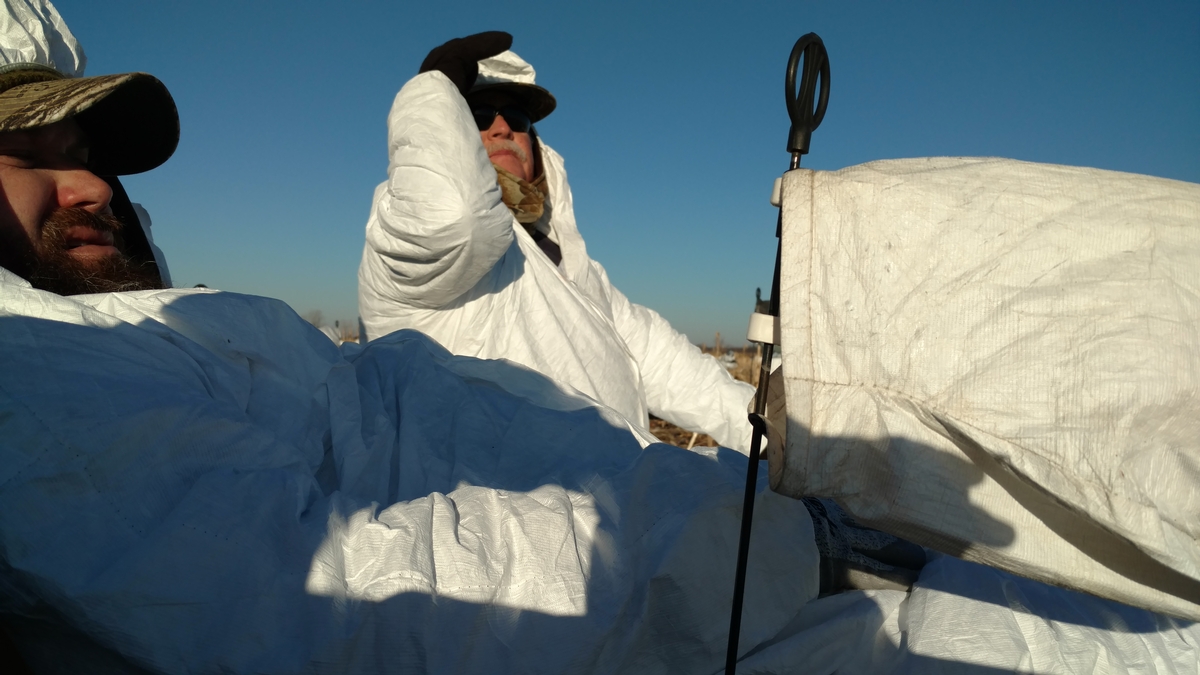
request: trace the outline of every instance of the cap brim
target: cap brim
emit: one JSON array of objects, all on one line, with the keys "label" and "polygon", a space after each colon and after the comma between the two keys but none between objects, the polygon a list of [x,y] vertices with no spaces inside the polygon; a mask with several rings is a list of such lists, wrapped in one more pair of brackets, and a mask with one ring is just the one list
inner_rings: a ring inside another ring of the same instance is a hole
[{"label": "cap brim", "polygon": [[466,97],[469,101],[478,94],[489,92],[502,92],[512,97],[530,117],[531,122],[536,123],[551,114],[556,109],[556,100],[550,92],[539,86],[531,84],[505,82],[479,85],[470,90]]},{"label": "cap brim", "polygon": [[126,175],[147,171],[160,165],[172,155],[179,141],[179,119],[173,99],[161,81],[146,73],[127,73],[94,77],[54,79],[19,85],[0,92],[0,132],[18,131],[52,124],[74,117],[89,140],[89,169],[99,175]]}]

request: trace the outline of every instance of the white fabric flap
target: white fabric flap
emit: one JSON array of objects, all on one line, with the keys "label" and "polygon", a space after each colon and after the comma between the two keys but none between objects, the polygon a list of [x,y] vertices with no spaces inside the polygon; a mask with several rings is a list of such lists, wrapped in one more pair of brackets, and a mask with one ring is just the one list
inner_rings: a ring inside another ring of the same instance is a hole
[{"label": "white fabric flap", "polygon": [[834,497],[861,520],[940,550],[1030,577],[1180,616],[1200,618],[1200,289],[1200,185],[1135,175],[999,159],[935,158],[876,162],[835,172],[790,171],[784,178],[782,303],[783,343],[789,418],[788,447],[772,456],[772,485],[785,494]]}]

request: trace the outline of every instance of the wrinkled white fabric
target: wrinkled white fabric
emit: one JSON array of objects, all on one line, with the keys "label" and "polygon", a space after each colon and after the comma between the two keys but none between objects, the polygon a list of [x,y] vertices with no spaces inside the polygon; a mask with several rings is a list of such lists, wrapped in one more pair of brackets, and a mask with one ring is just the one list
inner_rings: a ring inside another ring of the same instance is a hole
[{"label": "wrinkled white fabric", "polygon": [[1117,673],[1128,675],[1193,675],[1200,671],[1200,625],[1014,576],[1000,570],[942,555],[927,565],[910,594],[896,591],[847,592],[810,602],[787,628],[752,655],[739,661],[738,672],[743,675],[830,675],[837,673],[892,675],[997,675],[1001,673],[1026,673],[1040,675],[1085,675]]},{"label": "wrinkled white fabric", "polygon": [[532,65],[511,51],[506,51],[495,56],[480,60],[478,64],[478,73],[474,86],[514,83],[536,85],[536,72]]},{"label": "wrinkled white fabric", "polygon": [[745,411],[754,389],[733,379],[716,360],[702,353],[655,312],[630,301],[611,284],[603,267],[589,258],[574,218],[571,193],[561,157],[543,142],[541,146],[549,193],[551,238],[562,248],[561,268],[552,263],[503,204],[496,178],[465,100],[441,72],[428,72],[411,79],[398,93],[388,119],[389,180],[377,187],[366,231],[366,241],[359,271],[359,311],[370,339],[404,328],[416,329],[434,338],[453,353],[490,359],[502,358],[528,366],[616,410],[645,427],[650,412],[683,427],[710,434],[718,443],[747,453],[751,431]]},{"label": "wrinkled white fabric", "polygon": [[86,66],[86,57],[82,48],[52,4],[46,0],[2,0],[3,8],[0,12],[0,68],[16,64],[31,63],[50,67],[69,77],[82,77]]},{"label": "wrinkled white fabric", "polygon": [[[409,330],[340,351],[278,301],[210,291],[178,290],[62,298],[38,291],[0,269],[0,621],[37,672],[462,673],[719,672],[723,658],[744,460],[726,450],[691,453],[656,443],[642,450],[613,414],[512,363],[458,358]],[[752,673],[1195,673],[1200,627],[943,557],[926,567],[911,596],[898,592],[848,593],[810,602],[817,581],[809,517],[798,502],[764,492],[757,505],[739,672]]]},{"label": "wrinkled white fabric", "polygon": [[[45,293],[0,269],[0,620],[35,668],[67,673],[140,668],[151,672],[362,673],[715,672],[723,663],[746,460],[728,449],[691,452],[635,438],[623,417],[513,363],[456,357],[412,330],[341,350],[279,301],[198,289],[66,297]],[[774,533],[754,542],[742,642],[747,652],[771,637],[817,592],[816,554],[809,518],[801,503],[764,491],[756,508],[758,525]]]},{"label": "wrinkled white fabric", "polygon": [[1032,577],[1180,616],[1200,618],[1200,215],[1200,185],[1122,173],[994,159],[939,158],[875,162],[834,172],[792,171],[783,181],[782,332],[789,422],[787,451],[771,455],[772,485],[787,494],[834,497],[861,521],[935,548]]}]

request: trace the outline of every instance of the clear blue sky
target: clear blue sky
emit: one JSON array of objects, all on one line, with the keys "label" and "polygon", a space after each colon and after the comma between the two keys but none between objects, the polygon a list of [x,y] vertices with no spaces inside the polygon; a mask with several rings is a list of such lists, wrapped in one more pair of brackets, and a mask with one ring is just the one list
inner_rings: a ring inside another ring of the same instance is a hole
[{"label": "clear blue sky", "polygon": [[179,106],[183,135],[175,157],[159,170],[125,180],[131,195],[152,212],[157,239],[166,251],[178,286],[204,282],[211,287],[283,298],[300,313],[320,309],[328,320],[356,317],[356,274],[372,190],[386,176],[385,120],[392,98],[431,48],[452,37],[495,28],[515,34],[514,50],[531,62],[560,105],[539,131],[567,160],[579,222],[592,254],[630,298],[656,309],[697,342],[710,342],[718,330],[727,342],[741,343],[757,285],[767,292],[774,252],[775,213],[768,203],[771,182],[787,167],[783,74],[792,43],[804,32],[820,33],[830,53],[832,94],[827,116],[803,165],[829,170],[882,158],[951,155],[996,156],[1135,172],[1200,183],[1200,1],[996,2],[543,2],[247,1],[59,0],[56,4],[87,52],[89,75],[136,70],[154,73],[169,86]]}]

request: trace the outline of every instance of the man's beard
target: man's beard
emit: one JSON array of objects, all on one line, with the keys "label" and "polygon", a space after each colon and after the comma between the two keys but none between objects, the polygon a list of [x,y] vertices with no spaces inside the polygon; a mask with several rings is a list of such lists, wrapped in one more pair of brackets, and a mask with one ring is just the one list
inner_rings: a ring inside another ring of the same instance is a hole
[{"label": "man's beard", "polygon": [[88,227],[100,232],[111,232],[119,239],[123,224],[113,216],[105,214],[95,214],[79,208],[64,208],[53,212],[44,223],[39,241],[35,242],[25,262],[28,273],[23,275],[35,288],[63,295],[115,292],[157,289],[163,288],[160,275],[153,264],[136,262],[122,252],[91,260],[80,260],[71,255],[67,247],[68,233],[74,227]]}]

